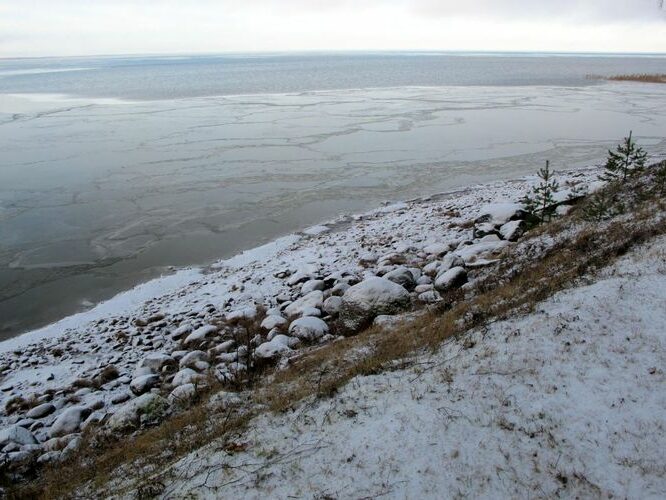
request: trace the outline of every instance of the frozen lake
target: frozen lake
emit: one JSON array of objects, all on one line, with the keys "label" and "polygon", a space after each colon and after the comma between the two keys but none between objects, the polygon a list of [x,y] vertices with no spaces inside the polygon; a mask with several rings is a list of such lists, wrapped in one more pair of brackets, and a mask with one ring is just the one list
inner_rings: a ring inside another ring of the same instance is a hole
[{"label": "frozen lake", "polygon": [[[609,149],[632,129],[635,137],[654,157],[666,156],[666,86],[643,84],[592,84],[581,81],[563,84],[444,85],[332,90],[304,90],[242,95],[162,96],[117,95],[98,89],[96,97],[73,93],[67,96],[45,93],[46,86],[56,92],[68,92],[66,82],[85,78],[87,61],[77,61],[82,67],[33,71],[12,67],[0,72],[0,280],[0,338],[5,338],[64,316],[164,272],[170,267],[204,264],[337,215],[369,209],[383,201],[410,198],[470,184],[532,173],[549,159],[556,170],[599,163]],[[17,76],[29,79],[24,92],[14,80]],[[52,85],[36,85],[45,74]]]}]

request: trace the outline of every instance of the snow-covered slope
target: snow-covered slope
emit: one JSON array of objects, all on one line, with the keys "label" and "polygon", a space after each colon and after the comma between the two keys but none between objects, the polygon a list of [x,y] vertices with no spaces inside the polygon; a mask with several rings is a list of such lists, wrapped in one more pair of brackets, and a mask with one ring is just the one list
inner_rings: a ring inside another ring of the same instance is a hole
[{"label": "snow-covered slope", "polygon": [[355,379],[332,399],[306,403],[288,415],[265,415],[254,421],[232,454],[215,445],[193,453],[177,463],[163,496],[270,498],[517,498],[572,497],[666,498],[666,238],[662,237],[636,249],[588,284],[556,294],[529,315],[495,323],[465,339],[449,341],[436,355],[416,358],[410,368]]}]

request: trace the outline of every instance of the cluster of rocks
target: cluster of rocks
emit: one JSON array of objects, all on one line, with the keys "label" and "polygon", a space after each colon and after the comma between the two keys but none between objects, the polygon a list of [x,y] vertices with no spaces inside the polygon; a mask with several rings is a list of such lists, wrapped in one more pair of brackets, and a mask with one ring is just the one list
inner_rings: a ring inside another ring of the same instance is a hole
[{"label": "cluster of rocks", "polygon": [[[444,219],[454,220],[440,238],[403,240],[383,235],[384,241],[362,241],[357,252],[345,254],[335,249],[335,240],[323,233],[311,237],[316,244],[318,237],[339,256],[333,269],[325,258],[308,263],[272,270],[270,278],[277,282],[276,291],[260,300],[242,301],[233,297],[242,297],[247,283],[261,288],[263,281],[249,272],[236,291],[219,304],[214,296],[180,312],[162,308],[160,301],[148,301],[141,317],[121,316],[98,321],[88,333],[73,332],[0,358],[2,374],[31,369],[45,380],[26,384],[38,388],[27,397],[25,383],[19,393],[11,383],[0,388],[4,396],[4,428],[0,433],[0,447],[6,468],[17,470],[27,462],[45,463],[61,460],[79,446],[82,432],[89,428],[122,434],[158,422],[171,412],[189,407],[212,381],[224,382],[241,380],[255,367],[290,359],[300,348],[330,342],[339,336],[353,334],[374,323],[385,325],[402,313],[448,300],[454,289],[470,290],[480,269],[496,263],[502,251],[521,236],[525,228],[525,213],[517,203],[496,203],[482,208],[473,222],[432,211],[430,235]],[[59,386],[59,375],[41,369],[59,365],[78,375],[69,385]],[[401,209],[407,217],[408,207]]]}]

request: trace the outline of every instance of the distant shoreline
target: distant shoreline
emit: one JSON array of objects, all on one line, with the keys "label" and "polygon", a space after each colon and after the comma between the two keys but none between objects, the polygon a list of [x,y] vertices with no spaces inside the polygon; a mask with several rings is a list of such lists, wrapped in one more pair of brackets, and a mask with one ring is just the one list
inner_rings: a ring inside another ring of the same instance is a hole
[{"label": "distant shoreline", "polygon": [[594,75],[590,75],[590,79],[597,79],[609,81],[629,82],[652,83],[657,83],[666,84],[666,74],[630,74],[626,75],[604,76]]}]

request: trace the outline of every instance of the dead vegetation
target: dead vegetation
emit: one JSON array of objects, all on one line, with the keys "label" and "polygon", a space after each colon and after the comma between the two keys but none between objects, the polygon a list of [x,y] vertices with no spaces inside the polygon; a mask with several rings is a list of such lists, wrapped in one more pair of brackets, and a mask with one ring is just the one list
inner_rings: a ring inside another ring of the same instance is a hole
[{"label": "dead vegetation", "polygon": [[630,74],[628,75],[602,76],[596,75],[589,75],[588,78],[593,79],[601,79],[611,81],[628,81],[632,82],[653,83],[666,83],[666,74]]},{"label": "dead vegetation", "polygon": [[[514,314],[529,312],[541,301],[559,291],[572,286],[582,277],[606,266],[635,246],[666,232],[666,206],[662,193],[655,185],[655,167],[623,184],[609,187],[616,195],[620,190],[626,197],[626,211],[606,221],[595,223],[585,220],[586,199],[567,216],[533,230],[505,255],[499,266],[487,269],[467,297],[451,296],[439,306],[423,310],[415,318],[389,331],[374,326],[361,333],[306,352],[293,359],[288,367],[255,381],[246,410],[211,411],[204,396],[200,404],[165,421],[158,427],[141,432],[122,440],[90,434],[85,437],[86,447],[67,462],[48,469],[31,483],[8,491],[11,498],[44,498],[77,497],[84,488],[87,496],[103,496],[109,481],[115,481],[114,494],[137,490],[145,494],[169,482],[169,465],[188,453],[205,446],[219,446],[223,451],[227,444],[241,440],[243,429],[259,411],[287,412],[305,402],[330,397],[353,378],[409,365],[415,354],[438,349],[445,340]],[[210,388],[211,394],[221,389],[218,384]],[[122,480],[123,489],[118,489],[118,479]]]}]

